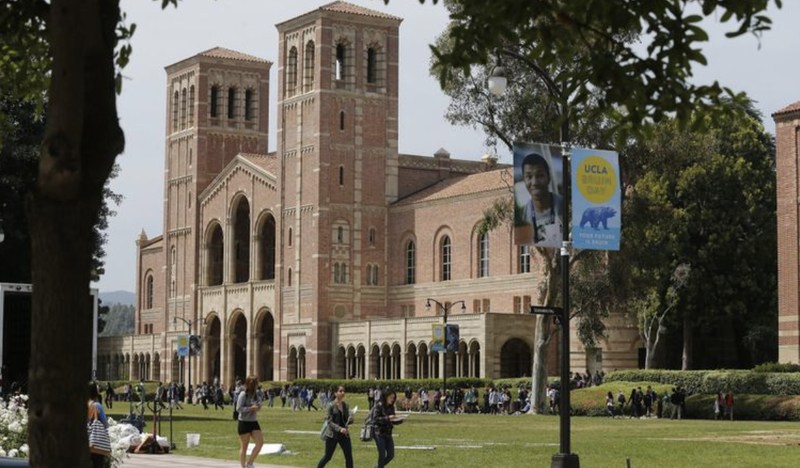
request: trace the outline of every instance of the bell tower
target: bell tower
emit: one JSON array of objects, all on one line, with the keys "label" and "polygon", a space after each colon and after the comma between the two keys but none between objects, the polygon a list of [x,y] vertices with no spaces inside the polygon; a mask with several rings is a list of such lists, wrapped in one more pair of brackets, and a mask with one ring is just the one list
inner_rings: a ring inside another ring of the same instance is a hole
[{"label": "bell tower", "polygon": [[[386,280],[387,262],[388,204],[397,199],[398,151],[398,54],[400,18],[344,2],[334,2],[301,16],[279,24],[278,117],[277,149],[281,176],[283,243],[280,262],[285,270],[280,302],[283,318],[282,361],[289,360],[286,379],[303,375],[310,378],[329,377],[332,366],[332,321],[385,316],[387,297]],[[301,348],[312,352],[304,356],[305,371],[293,363],[294,352]],[[286,334],[290,323],[307,330],[302,334]]]}]

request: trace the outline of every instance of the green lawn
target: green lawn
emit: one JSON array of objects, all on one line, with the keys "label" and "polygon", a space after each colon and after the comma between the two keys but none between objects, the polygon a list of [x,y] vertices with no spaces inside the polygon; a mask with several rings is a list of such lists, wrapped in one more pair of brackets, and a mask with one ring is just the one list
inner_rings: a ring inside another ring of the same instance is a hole
[{"label": "green lawn", "polygon": [[[572,422],[572,450],[580,456],[581,467],[626,467],[626,459],[630,458],[632,467],[722,467],[726,468],[764,466],[775,467],[796,467],[800,458],[800,425],[796,422],[776,422],[685,420],[681,421],[613,419],[597,417],[573,417]],[[559,419],[555,416],[434,415],[413,413],[406,422],[395,429],[395,442],[398,447],[393,467],[496,467],[549,466],[551,457],[558,449]],[[173,432],[178,454],[232,460],[238,460],[236,424],[231,418],[232,409],[204,411],[200,405],[174,411]],[[301,467],[315,466],[324,449],[318,435],[323,412],[293,412],[288,409],[264,407],[259,418],[267,443],[282,442],[293,454],[258,457],[259,462]],[[374,443],[361,442],[353,435],[355,466],[373,466],[376,458]],[[365,416],[366,401],[364,397],[350,395],[347,400],[360,408],[354,434]],[[188,432],[201,433],[200,446],[187,449],[185,443]],[[118,420],[128,409],[128,404],[118,403],[107,413]],[[345,465],[339,451],[328,466],[337,468]],[[169,423],[165,419],[160,434],[169,437]],[[433,449],[404,449],[403,446],[429,447]],[[152,417],[148,417],[146,430],[152,430]]]}]

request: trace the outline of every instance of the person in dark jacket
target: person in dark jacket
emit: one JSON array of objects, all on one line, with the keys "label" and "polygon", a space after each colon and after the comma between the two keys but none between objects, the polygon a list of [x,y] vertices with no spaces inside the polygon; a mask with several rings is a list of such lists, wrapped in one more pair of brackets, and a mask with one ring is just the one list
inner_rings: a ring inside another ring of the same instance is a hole
[{"label": "person in dark jacket", "polygon": [[333,401],[329,403],[326,409],[326,424],[323,431],[322,436],[325,443],[325,452],[318,464],[318,468],[322,468],[331,460],[337,444],[341,446],[345,459],[346,468],[353,468],[352,444],[349,435],[348,427],[352,422],[352,416],[345,400],[345,390],[344,386],[339,386],[336,393]]},{"label": "person in dark jacket", "polygon": [[385,467],[394,457],[394,444],[392,432],[395,425],[402,423],[402,419],[398,418],[395,413],[396,392],[389,390],[383,392],[381,399],[374,405],[370,419],[373,425],[373,435],[378,453],[378,461],[376,467],[381,468]]}]

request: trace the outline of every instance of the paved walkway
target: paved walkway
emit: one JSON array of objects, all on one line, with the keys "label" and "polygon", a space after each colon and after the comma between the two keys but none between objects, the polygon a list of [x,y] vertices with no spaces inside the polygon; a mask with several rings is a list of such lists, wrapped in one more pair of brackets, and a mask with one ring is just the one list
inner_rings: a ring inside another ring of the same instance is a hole
[{"label": "paved walkway", "polygon": [[[171,454],[154,455],[146,454],[129,454],[122,465],[122,468],[160,468],[164,467],[177,468],[240,468],[238,461],[230,461],[207,458],[194,457]],[[255,467],[260,468],[291,468],[285,466],[260,463],[256,462]]]}]

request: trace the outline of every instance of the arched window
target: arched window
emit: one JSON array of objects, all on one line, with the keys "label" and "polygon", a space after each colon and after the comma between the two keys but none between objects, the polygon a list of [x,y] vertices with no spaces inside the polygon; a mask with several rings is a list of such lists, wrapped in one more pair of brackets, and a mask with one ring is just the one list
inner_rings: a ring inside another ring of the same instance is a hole
[{"label": "arched window", "polygon": [[379,277],[378,272],[379,272],[378,265],[372,265],[372,267],[369,277],[370,275],[370,284],[376,287],[379,283],[378,282]]},{"label": "arched window", "polygon": [[415,244],[413,240],[410,240],[407,245],[405,253],[406,261],[406,267],[405,284],[415,284],[415,278],[416,256]]},{"label": "arched window", "polygon": [[172,114],[172,130],[177,132],[178,128],[179,103],[179,94],[177,90],[173,93]]},{"label": "arched window", "polygon": [[337,243],[341,244],[342,243],[344,242],[344,229],[342,226],[338,226],[340,227],[337,227]]},{"label": "arched window", "polygon": [[287,283],[290,288],[292,285],[292,283],[293,273],[291,268],[289,268],[287,274]]},{"label": "arched window", "polygon": [[150,273],[146,278],[145,285],[146,283],[145,290],[145,309],[152,309],[153,307],[154,281],[153,277]]},{"label": "arched window", "polygon": [[447,281],[451,280],[451,269],[452,265],[451,250],[451,242],[449,236],[445,236],[441,242],[440,256],[441,262],[441,273],[440,277],[441,281]]},{"label": "arched window", "polygon": [[478,277],[485,277],[489,276],[489,238],[488,233],[482,233],[478,239]]},{"label": "arched window", "polygon": [[227,115],[228,119],[234,119],[236,116],[236,96],[237,92],[236,88],[232,87],[228,89],[227,110]]},{"label": "arched window", "polygon": [[340,130],[344,130],[345,126],[345,113],[344,111],[340,111],[339,118],[339,124]]},{"label": "arched window", "polygon": [[346,62],[345,64],[346,54],[346,46],[342,43],[336,44],[336,58],[334,71],[335,75],[334,76],[335,80],[344,80],[345,78]]},{"label": "arched window", "polygon": [[288,227],[287,242],[288,246],[291,247],[293,242],[293,231],[291,227],[289,229]]},{"label": "arched window", "polygon": [[367,84],[377,84],[377,50],[373,47],[367,48]]},{"label": "arched window", "polygon": [[338,174],[339,184],[340,186],[344,185],[344,167],[340,165],[338,170]]},{"label": "arched window", "polygon": [[213,118],[218,117],[219,113],[218,110],[219,92],[219,88],[216,84],[211,87],[210,104],[210,116]]},{"label": "arched window", "polygon": [[194,118],[195,96],[195,85],[191,85],[189,93],[189,106],[188,110],[189,118],[189,125],[190,127],[194,126]]},{"label": "arched window", "polygon": [[368,233],[368,243],[370,246],[374,246],[376,241],[376,229],[372,227],[370,227]]},{"label": "arched window", "polygon": [[296,47],[291,47],[288,54],[286,76],[286,88],[288,96],[292,96],[296,93],[297,80],[298,52]]},{"label": "arched window", "polygon": [[249,121],[253,119],[254,102],[254,91],[248,88],[245,92],[245,121]]},{"label": "arched window", "polygon": [[315,52],[315,46],[313,41],[308,41],[306,44],[304,56],[304,75],[303,79],[304,85],[304,92],[307,92],[313,89],[314,80]]},{"label": "arched window", "polygon": [[180,114],[181,128],[186,128],[187,124],[187,91],[184,87],[181,92],[181,107]]}]

